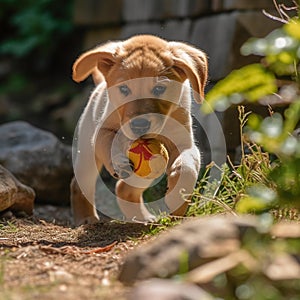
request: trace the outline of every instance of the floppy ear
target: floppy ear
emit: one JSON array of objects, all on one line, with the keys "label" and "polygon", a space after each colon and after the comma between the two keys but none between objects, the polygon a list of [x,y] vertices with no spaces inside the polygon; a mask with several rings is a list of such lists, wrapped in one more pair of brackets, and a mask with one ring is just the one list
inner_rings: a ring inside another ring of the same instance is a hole
[{"label": "floppy ear", "polygon": [[207,68],[208,70],[207,59],[205,53],[200,50],[186,44],[178,42],[169,42],[170,50],[173,53],[174,67],[179,69],[180,71],[184,73],[187,78],[190,82],[194,92],[194,98],[198,103],[202,103],[204,96],[204,88],[206,84],[207,80]]},{"label": "floppy ear", "polygon": [[119,46],[119,42],[111,42],[106,44],[102,45],[84,53],[77,59],[73,65],[73,73],[72,77],[74,81],[79,82],[83,81],[85,79],[91,74],[96,85],[103,81],[106,75],[110,69],[115,63],[115,59],[114,55],[117,47]]}]

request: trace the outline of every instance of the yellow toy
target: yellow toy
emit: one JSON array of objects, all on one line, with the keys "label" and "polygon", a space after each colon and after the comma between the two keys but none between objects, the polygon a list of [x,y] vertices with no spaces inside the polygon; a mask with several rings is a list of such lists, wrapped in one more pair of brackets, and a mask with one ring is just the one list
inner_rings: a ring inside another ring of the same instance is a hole
[{"label": "yellow toy", "polygon": [[160,177],[165,171],[168,163],[169,157],[168,153],[165,147],[162,143],[155,139],[139,139],[134,141],[131,146],[127,153],[128,157],[132,162],[134,166],[134,172],[137,176],[142,177],[148,179],[154,179]]}]

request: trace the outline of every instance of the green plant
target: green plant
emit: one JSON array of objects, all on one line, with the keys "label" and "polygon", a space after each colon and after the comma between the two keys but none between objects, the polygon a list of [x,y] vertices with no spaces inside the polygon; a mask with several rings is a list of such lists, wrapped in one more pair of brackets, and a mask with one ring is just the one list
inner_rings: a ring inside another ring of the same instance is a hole
[{"label": "green plant", "polygon": [[182,219],[183,218],[176,217],[172,217],[169,215],[163,213],[162,212],[157,221],[158,222],[152,223],[150,225],[149,231],[148,229],[144,234],[155,235],[165,230],[170,227],[172,227],[181,223]]},{"label": "green plant", "polygon": [[[300,138],[293,132],[300,121],[300,78],[299,74],[300,52],[300,23],[299,16],[289,19],[282,19],[285,24],[262,39],[250,39],[242,48],[242,53],[246,55],[251,54],[261,55],[263,57],[260,63],[246,66],[229,74],[226,78],[217,83],[207,95],[203,110],[209,112],[213,110],[225,110],[231,105],[264,100],[289,104],[283,115],[271,112],[269,117],[264,118],[252,113],[240,121],[245,130],[241,142],[243,149],[245,144],[250,150],[250,155],[242,151],[242,157],[240,166],[232,166],[232,173],[237,176],[236,186],[233,187],[230,173],[224,173],[227,177],[226,186],[230,182],[231,197],[235,202],[234,208],[239,212],[261,212],[276,207],[289,207],[300,208]],[[274,155],[278,158],[275,162],[271,163],[269,155]],[[224,182],[221,186],[221,195],[224,196]],[[282,15],[283,6],[276,6],[282,9],[278,12]],[[299,9],[298,5],[294,9]]]},{"label": "green plant", "polygon": [[12,222],[8,220],[9,221],[1,222],[0,225],[0,233],[1,231],[3,232],[7,232],[11,233],[13,232],[17,232],[18,228],[17,227],[14,223],[15,222]]},{"label": "green plant", "polygon": [[[241,151],[241,160],[238,165],[234,165],[229,158],[227,163],[220,167],[217,166],[222,175],[220,181],[214,181],[210,182],[209,177],[209,172],[213,164],[208,166],[204,175],[199,181],[194,191],[188,212],[188,216],[193,216],[220,213],[230,213],[235,215],[237,210],[239,212],[256,211],[254,212],[263,211],[274,203],[274,186],[273,182],[269,180],[268,175],[272,168],[272,164],[269,153],[263,151],[261,146],[249,142],[243,133],[244,126],[248,122],[248,118],[251,114],[245,112],[245,106],[238,106],[240,129]],[[250,199],[246,199],[246,195],[251,191],[258,195],[265,194],[267,201],[263,204],[255,198]]]}]

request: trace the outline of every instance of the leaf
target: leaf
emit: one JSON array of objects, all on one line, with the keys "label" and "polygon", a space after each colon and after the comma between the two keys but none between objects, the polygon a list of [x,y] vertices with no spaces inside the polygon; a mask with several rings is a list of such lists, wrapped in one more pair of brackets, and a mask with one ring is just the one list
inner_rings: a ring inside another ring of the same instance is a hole
[{"label": "leaf", "polygon": [[296,19],[292,19],[289,23],[285,24],[283,28],[289,35],[299,40],[300,40],[300,20]]},{"label": "leaf", "polygon": [[256,114],[253,113],[252,112],[248,118],[248,122],[247,123],[248,127],[249,127],[253,130],[259,130],[261,125],[262,119],[262,117]]},{"label": "leaf", "polygon": [[[252,64],[239,69],[232,72],[225,78],[217,83],[211,91],[209,91],[206,97],[206,100],[212,107],[221,111],[227,108],[231,104],[236,104],[236,102],[240,102],[244,98],[252,102],[256,101],[264,96],[271,94],[277,91],[275,76],[261,65],[259,64]],[[242,95],[242,97],[237,97],[238,94]],[[208,106],[203,108],[208,109]]]},{"label": "leaf", "polygon": [[266,39],[262,38],[251,38],[241,46],[241,54],[245,56],[253,54],[258,55],[265,55],[268,45],[268,43]]}]

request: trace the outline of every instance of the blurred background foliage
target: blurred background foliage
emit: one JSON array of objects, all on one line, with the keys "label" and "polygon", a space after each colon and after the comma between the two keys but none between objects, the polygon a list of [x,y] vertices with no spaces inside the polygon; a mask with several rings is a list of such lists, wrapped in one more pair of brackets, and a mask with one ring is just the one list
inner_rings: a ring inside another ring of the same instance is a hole
[{"label": "blurred background foliage", "polygon": [[51,54],[56,49],[56,43],[60,41],[62,37],[70,33],[72,29],[72,21],[71,17],[72,11],[72,1],[68,0],[63,2],[63,6],[61,1],[53,0],[41,0],[37,1],[33,0],[1,0],[1,7],[0,16],[2,25],[2,29],[6,34],[0,46],[0,54],[6,54],[18,58],[23,58],[31,54],[47,56]]},{"label": "blurred background foliage", "polygon": [[253,54],[263,56],[260,64],[251,64],[232,72],[225,78],[217,83],[213,89],[207,94],[206,98],[207,104],[204,108],[208,112],[210,109],[209,104],[216,110],[225,110],[230,104],[239,104],[246,100],[251,102],[261,100],[263,97],[276,92],[281,88],[290,94],[288,99],[281,98],[282,101],[293,101],[295,98],[299,89],[300,79],[299,71],[300,49],[300,37],[298,32],[300,31],[300,22],[297,18],[293,18],[281,28],[274,31],[264,38],[252,38],[243,45],[241,49],[242,54],[247,55]]},{"label": "blurred background foliage", "polygon": [[60,116],[56,116],[60,111],[58,110],[69,102],[79,90],[71,80],[71,69],[74,58],[78,55],[79,50],[75,38],[80,39],[80,32],[75,29],[73,18],[74,0],[67,0],[63,2],[56,0],[0,0],[1,7],[0,12],[1,39],[0,48],[0,123],[21,119],[37,126],[71,138],[73,127],[66,128]]},{"label": "blurred background foliage", "polygon": [[[245,55],[253,54],[262,56],[261,63],[248,65],[232,72],[225,78],[217,83],[212,90],[208,92],[205,105],[201,108],[208,113],[214,110],[223,111],[233,105],[237,105],[240,113],[241,135],[241,148],[242,152],[240,165],[234,166],[230,164],[222,168],[223,176],[220,188],[209,196],[214,199],[213,204],[217,201],[223,201],[217,205],[219,211],[224,203],[238,212],[247,213],[251,212],[260,213],[276,208],[281,209],[285,208],[300,209],[300,129],[298,128],[300,120],[300,68],[299,64],[300,58],[300,35],[299,4],[294,8],[297,13],[294,17],[282,18],[287,16],[284,11],[279,11],[283,25],[280,29],[275,30],[264,38],[251,38],[241,47],[241,52]],[[269,103],[269,116],[264,118],[253,113],[245,113],[242,104],[251,102]],[[273,112],[271,105],[287,105],[283,115]],[[196,196],[207,189],[205,182],[196,189]],[[202,200],[202,208],[204,203],[208,203]]]}]

